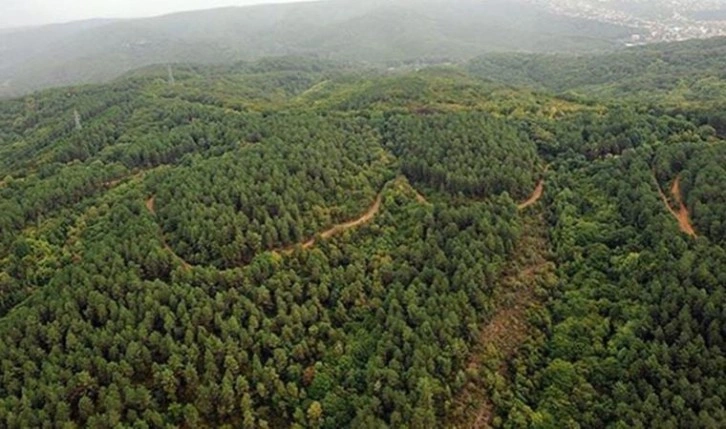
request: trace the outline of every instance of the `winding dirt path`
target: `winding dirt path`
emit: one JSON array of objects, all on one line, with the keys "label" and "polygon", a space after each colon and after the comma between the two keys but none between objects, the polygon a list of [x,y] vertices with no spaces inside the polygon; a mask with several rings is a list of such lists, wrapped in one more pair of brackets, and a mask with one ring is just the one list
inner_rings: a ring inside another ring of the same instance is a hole
[{"label": "winding dirt path", "polygon": [[[328,239],[345,231],[362,225],[371,221],[379,212],[381,208],[384,191],[390,185],[396,183],[404,183],[414,194],[415,199],[422,204],[428,204],[428,201],[421,194],[408,184],[407,180],[402,175],[384,184],[384,185],[371,206],[362,215],[355,219],[341,224],[338,224],[319,234],[321,239]],[[314,246],[316,242],[316,236],[300,244],[303,249],[308,249]],[[292,252],[298,244],[294,244],[281,249],[273,250],[279,252],[288,254]]]},{"label": "winding dirt path", "polygon": [[[377,196],[374,202],[365,213],[364,213],[358,218],[351,221],[336,225],[325,231],[319,234],[321,238],[326,239],[330,238],[343,232],[369,222],[377,215],[381,208],[383,195],[383,189]],[[308,249],[314,246],[316,242],[316,238],[312,238],[302,244],[302,248]],[[294,248],[296,244],[291,247]],[[284,250],[287,251],[289,247]]]},{"label": "winding dirt path", "polygon": [[543,194],[544,188],[545,180],[543,177],[538,183],[535,189],[529,198],[525,201],[518,205],[518,210],[523,210],[537,203],[541,198]]},{"label": "winding dirt path", "polygon": [[[115,187],[124,182],[128,180],[137,180],[143,178],[147,172],[155,169],[153,168],[145,169],[138,170],[134,173],[109,181],[103,183],[103,186],[110,189]],[[160,167],[155,167],[156,168]]]},{"label": "winding dirt path", "polygon": [[[302,243],[298,243],[281,248],[268,250],[274,253],[291,254],[299,244],[304,249],[310,249],[317,243],[318,235],[323,239],[327,239],[351,229],[358,227],[371,221],[380,211],[382,204],[384,192],[389,185],[398,182],[404,182],[405,178],[398,177],[385,184],[370,207],[360,216],[350,221],[335,225]],[[193,267],[175,252],[162,237],[162,241],[164,248],[176,257],[186,269]],[[155,195],[151,195],[144,203],[148,211],[154,216],[156,216],[155,205]],[[404,183],[414,192],[416,200],[420,203],[424,204],[428,204],[425,198],[406,182]]]},{"label": "winding dirt path", "polygon": [[692,237],[697,237],[697,234],[690,221],[690,214],[682,199],[680,187],[681,175],[677,176],[672,185],[670,191],[679,206],[677,211],[672,207],[667,197],[660,186],[660,185],[654,172],[653,176],[659,195],[667,209],[676,219],[682,232]]}]

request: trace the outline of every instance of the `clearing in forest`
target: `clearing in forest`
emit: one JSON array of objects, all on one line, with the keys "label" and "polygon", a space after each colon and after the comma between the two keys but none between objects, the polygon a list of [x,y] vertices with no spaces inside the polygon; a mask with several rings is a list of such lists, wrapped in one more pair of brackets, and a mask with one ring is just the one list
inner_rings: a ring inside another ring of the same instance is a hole
[{"label": "clearing in forest", "polygon": [[688,209],[684,203],[682,197],[680,186],[681,177],[679,176],[674,181],[671,190],[671,194],[675,199],[679,207],[678,211],[675,215],[678,220],[681,230],[692,237],[698,237],[692,225],[690,219],[690,214]]},{"label": "clearing in forest", "polygon": [[519,242],[513,259],[505,269],[502,280],[497,286],[493,298],[496,311],[492,318],[481,327],[478,343],[474,346],[467,370],[471,378],[456,400],[450,419],[450,426],[457,428],[490,428],[494,414],[494,405],[489,395],[491,387],[484,374],[487,368],[495,367],[497,376],[505,376],[508,363],[532,332],[527,316],[528,310],[541,304],[536,292],[537,285],[554,283],[554,266],[546,260],[548,244],[546,236],[546,229],[542,218],[538,216],[532,220],[528,219],[525,231]]}]

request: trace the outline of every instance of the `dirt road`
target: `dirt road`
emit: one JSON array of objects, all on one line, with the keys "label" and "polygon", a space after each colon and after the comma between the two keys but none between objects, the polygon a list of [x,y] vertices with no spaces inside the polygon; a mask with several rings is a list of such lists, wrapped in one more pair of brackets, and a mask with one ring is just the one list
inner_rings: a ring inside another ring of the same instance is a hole
[{"label": "dirt road", "polygon": [[[371,221],[380,211],[384,192],[388,185],[398,182],[403,183],[410,188],[418,202],[424,204],[428,203],[425,198],[408,184],[402,177],[399,177],[385,184],[370,207],[360,216],[352,220],[332,226],[332,227],[318,234],[323,239],[327,239],[351,229],[358,227]],[[283,248],[272,249],[269,251],[285,254],[291,254],[299,244],[303,249],[310,249],[316,244],[317,236],[312,238],[304,242],[287,246]],[[152,215],[156,216],[155,207],[155,196],[151,196],[146,200],[145,205],[147,209]],[[188,263],[182,258],[176,254],[166,241],[162,240],[164,247],[183,263],[186,269],[192,265]]]},{"label": "dirt road", "polygon": [[[373,219],[380,210],[382,202],[383,190],[377,196],[374,202],[365,213],[358,218],[341,224],[336,225],[327,230],[320,233],[321,238],[327,239],[348,230],[369,222]],[[316,239],[312,238],[302,244],[303,249],[308,249],[315,245]]]},{"label": "dirt road", "polygon": [[544,177],[538,183],[535,189],[529,198],[525,201],[518,205],[518,210],[523,210],[533,205],[539,201],[543,194],[544,188]]}]

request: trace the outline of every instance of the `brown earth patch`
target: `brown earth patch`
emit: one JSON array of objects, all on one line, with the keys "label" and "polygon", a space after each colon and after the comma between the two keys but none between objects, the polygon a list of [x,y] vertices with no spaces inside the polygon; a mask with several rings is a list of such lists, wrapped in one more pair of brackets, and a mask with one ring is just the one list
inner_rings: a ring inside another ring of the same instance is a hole
[{"label": "brown earth patch", "polygon": [[493,300],[496,310],[490,320],[482,325],[477,342],[473,349],[467,368],[470,380],[456,399],[450,415],[448,427],[461,428],[491,428],[495,409],[490,394],[493,387],[487,377],[482,376],[485,368],[494,365],[496,376],[505,377],[509,363],[522,345],[530,336],[533,330],[528,320],[528,311],[542,304],[536,292],[537,285],[554,283],[554,265],[546,260],[548,244],[544,222],[539,216],[535,219],[528,219],[525,232],[519,242],[513,259],[504,270],[502,279],[495,290]]},{"label": "brown earth patch", "polygon": [[691,223],[689,210],[683,202],[680,187],[681,175],[677,176],[672,185],[670,191],[678,206],[678,212],[674,209],[659,184],[654,173],[653,178],[656,184],[657,190],[663,203],[669,212],[677,221],[682,232],[692,237],[697,237],[697,234]]}]

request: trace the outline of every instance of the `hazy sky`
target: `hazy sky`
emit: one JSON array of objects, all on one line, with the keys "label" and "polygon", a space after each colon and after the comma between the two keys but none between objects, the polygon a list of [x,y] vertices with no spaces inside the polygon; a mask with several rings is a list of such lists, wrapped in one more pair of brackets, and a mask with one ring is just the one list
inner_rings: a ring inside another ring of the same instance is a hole
[{"label": "hazy sky", "polygon": [[301,0],[0,0],[0,28],[16,27],[73,21],[94,18],[119,18],[151,16],[185,10],[204,9],[227,6],[238,6],[262,3],[271,3],[295,1]]}]

